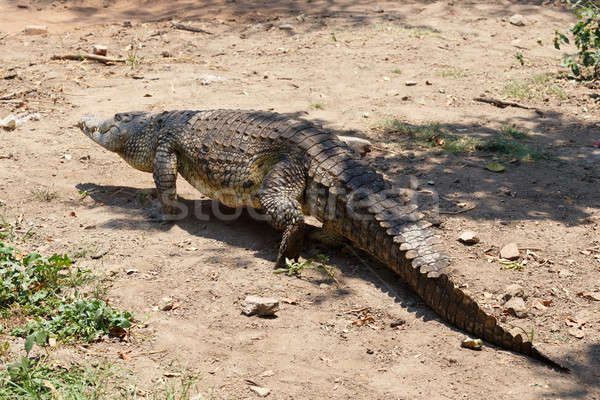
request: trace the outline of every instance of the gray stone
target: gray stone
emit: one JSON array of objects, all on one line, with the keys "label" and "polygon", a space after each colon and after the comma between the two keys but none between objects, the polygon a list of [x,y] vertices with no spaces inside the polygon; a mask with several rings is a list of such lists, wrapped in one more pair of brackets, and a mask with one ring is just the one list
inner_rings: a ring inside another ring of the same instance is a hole
[{"label": "gray stone", "polygon": [[512,25],[519,26],[525,26],[526,24],[525,17],[524,19],[523,15],[517,14],[515,14],[510,17],[509,21]]},{"label": "gray stone", "polygon": [[417,82],[415,81],[409,81],[411,80],[405,82],[406,87],[407,86],[413,86],[417,85]]},{"label": "gray stone", "polygon": [[524,300],[520,297],[513,297],[504,304],[504,309],[508,312],[514,315],[519,318],[523,318],[527,316],[527,309]]},{"label": "gray stone", "polygon": [[512,284],[505,287],[505,293],[503,297],[504,300],[507,301],[512,298],[515,297],[524,297],[524,291],[522,286],[518,284]]},{"label": "gray stone", "polygon": [[255,296],[247,296],[242,304],[242,313],[246,315],[250,316],[255,314],[261,316],[270,316],[275,314],[279,309],[279,300],[272,298],[266,298]]},{"label": "gray stone", "polygon": [[286,30],[290,31],[294,29],[293,25],[289,24],[281,24],[280,26],[279,24],[279,29],[282,30]]},{"label": "gray stone", "polygon": [[504,246],[500,251],[500,257],[504,259],[511,260],[515,260],[519,258],[520,256],[519,250],[517,244],[513,242],[511,242]]},{"label": "gray stone", "polygon": [[458,240],[463,243],[466,244],[470,245],[478,243],[480,240],[476,232],[467,230],[460,233]]}]

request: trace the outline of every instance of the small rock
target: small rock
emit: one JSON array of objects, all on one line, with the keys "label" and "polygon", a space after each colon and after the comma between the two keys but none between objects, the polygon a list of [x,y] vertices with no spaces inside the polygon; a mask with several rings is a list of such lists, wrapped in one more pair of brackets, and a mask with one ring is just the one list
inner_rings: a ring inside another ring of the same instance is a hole
[{"label": "small rock", "polygon": [[519,26],[525,26],[526,24],[525,18],[520,14],[515,14],[510,17],[509,21],[512,25]]},{"label": "small rock", "polygon": [[482,348],[483,344],[481,339],[474,339],[466,337],[461,343],[461,347],[479,351],[483,349]]},{"label": "small rock", "polygon": [[560,276],[558,277],[564,278],[573,276],[573,272],[572,274],[569,270],[563,269],[564,270],[560,270],[558,274]]},{"label": "small rock", "polygon": [[175,302],[172,298],[168,297],[164,297],[159,308],[162,311],[169,311],[174,310],[180,307],[179,303]]},{"label": "small rock", "polygon": [[290,31],[294,29],[293,25],[289,24],[281,24],[280,26],[279,24],[279,29],[282,30],[286,30]]},{"label": "small rock", "polygon": [[524,293],[523,287],[521,285],[517,284],[512,284],[505,287],[505,293],[503,297],[504,300],[507,301],[513,297],[518,297],[525,298]]},{"label": "small rock", "polygon": [[480,240],[476,233],[474,231],[470,231],[466,230],[468,231],[463,231],[459,236],[458,240],[463,243],[468,245],[472,245],[478,243]]},{"label": "small rock", "polygon": [[265,397],[269,395],[270,393],[270,389],[258,386],[256,386],[252,385],[251,387],[250,385],[250,390],[257,394],[260,397]]},{"label": "small rock", "polygon": [[100,45],[94,45],[92,49],[94,55],[106,56],[108,51],[106,46]]},{"label": "small rock", "polygon": [[519,250],[517,244],[513,242],[511,242],[503,247],[500,251],[500,257],[504,259],[511,260],[515,260],[519,258],[520,256]]},{"label": "small rock", "polygon": [[263,372],[260,376],[263,377],[271,377],[275,375],[275,372],[272,370],[267,370]]},{"label": "small rock", "polygon": [[260,316],[270,316],[275,314],[279,309],[279,300],[272,298],[266,298],[255,296],[247,296],[244,301],[242,305],[242,313],[249,316],[256,314]]},{"label": "small rock", "polygon": [[172,57],[171,53],[167,50],[165,50],[161,52],[161,56],[165,58],[169,58]]},{"label": "small rock", "polygon": [[38,25],[30,25],[26,26],[23,32],[24,34],[29,35],[40,35],[47,34],[48,30],[46,26]]},{"label": "small rock", "polygon": [[372,10],[374,11],[372,12],[379,13],[384,13],[384,9],[379,5],[375,6]]},{"label": "small rock", "polygon": [[584,333],[582,329],[577,329],[579,328],[571,327],[573,328],[569,328],[568,331],[569,335],[573,336],[576,338],[581,339],[584,337]]},{"label": "small rock", "polygon": [[132,22],[127,20],[128,21],[124,21],[123,23],[123,27],[127,28],[131,28],[132,26]]},{"label": "small rock", "polygon": [[48,345],[51,347],[56,347],[57,343],[57,342],[56,338],[50,337],[48,340]]},{"label": "small rock", "polygon": [[406,81],[405,84],[407,86],[413,86],[417,85],[417,82],[415,81],[408,80],[410,81]]},{"label": "small rock", "polygon": [[505,310],[519,318],[523,318],[527,316],[527,309],[524,300],[520,297],[513,297],[504,304]]},{"label": "small rock", "polygon": [[17,128],[16,127],[17,118],[13,115],[12,114],[1,120],[0,121],[0,127],[8,131],[11,131]]}]

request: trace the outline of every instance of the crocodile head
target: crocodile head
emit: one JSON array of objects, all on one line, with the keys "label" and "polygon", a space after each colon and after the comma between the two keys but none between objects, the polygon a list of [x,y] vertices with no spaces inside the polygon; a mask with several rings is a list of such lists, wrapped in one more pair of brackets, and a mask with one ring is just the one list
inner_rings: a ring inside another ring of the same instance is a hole
[{"label": "crocodile head", "polygon": [[93,115],[86,115],[79,120],[78,127],[90,138],[108,150],[121,154],[126,151],[128,142],[135,141],[136,137],[143,135],[147,124],[150,118],[150,113],[143,112],[116,113],[112,118],[105,119],[101,119]]}]

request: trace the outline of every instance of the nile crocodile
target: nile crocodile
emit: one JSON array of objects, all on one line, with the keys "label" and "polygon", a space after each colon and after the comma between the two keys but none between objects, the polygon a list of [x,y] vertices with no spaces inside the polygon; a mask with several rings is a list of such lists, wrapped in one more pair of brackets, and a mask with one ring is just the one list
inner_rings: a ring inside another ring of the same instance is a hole
[{"label": "nile crocodile", "polygon": [[559,369],[564,368],[540,351],[525,336],[510,331],[499,324],[494,316],[488,314],[470,296],[454,285],[450,278],[449,259],[442,251],[430,223],[425,221],[410,198],[410,191],[393,191],[390,184],[334,134],[308,121],[268,112],[230,110],[185,111],[155,113],[141,112],[120,113],[104,121],[93,116],[83,116],[78,125],[85,134],[105,148],[116,153],[137,170],[152,172],[165,217],[175,218],[181,211],[176,200],[176,178],[178,173],[202,193],[230,207],[248,206],[261,210],[272,225],[283,232],[277,260],[279,266],[288,258],[298,260],[305,233],[305,215],[312,215],[334,232],[343,236],[381,261],[399,275],[419,297],[443,319],[460,329],[501,347],[528,355]]}]

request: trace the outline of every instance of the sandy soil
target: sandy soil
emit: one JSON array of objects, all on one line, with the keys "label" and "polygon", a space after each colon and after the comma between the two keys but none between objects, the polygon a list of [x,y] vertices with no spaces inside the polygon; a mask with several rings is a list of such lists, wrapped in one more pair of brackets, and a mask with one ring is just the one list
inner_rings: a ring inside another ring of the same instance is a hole
[{"label": "sandy soil", "polygon": [[[30,120],[13,131],[0,130],[0,213],[10,224],[18,220],[22,232],[33,226],[34,238],[12,243],[24,250],[79,254],[78,264],[106,275],[110,303],[133,311],[140,321],[128,343],[115,341],[58,349],[57,358],[95,361],[101,358],[134,371],[139,388],[148,387],[170,371],[192,371],[200,377],[201,398],[232,399],[254,398],[247,380],[271,389],[270,399],[600,399],[600,303],[579,294],[600,291],[600,159],[597,91],[581,83],[553,77],[548,84],[561,90],[535,93],[534,98],[513,100],[539,109],[500,108],[471,100],[479,94],[503,99],[503,87],[512,80],[526,80],[539,73],[558,73],[561,52],[552,49],[553,30],[563,29],[574,20],[569,11],[551,2],[419,1],[374,3],[363,1],[97,1],[0,1],[0,118],[13,114],[40,113],[39,121]],[[572,368],[572,374],[560,374],[528,358],[490,346],[478,353],[459,347],[464,334],[441,321],[391,273],[364,254],[351,250],[321,249],[312,243],[305,255],[325,252],[339,271],[340,287],[316,273],[307,273],[300,279],[271,273],[280,234],[244,214],[233,221],[203,220],[199,214],[211,215],[211,202],[180,180],[179,193],[198,213],[171,226],[151,222],[156,209],[151,176],[132,169],[116,156],[91,143],[73,124],[85,113],[105,115],[121,111],[207,108],[259,109],[298,114],[332,128],[371,139],[377,147],[368,160],[401,186],[417,179],[423,204],[433,203],[438,194],[441,213],[437,230],[453,260],[455,279],[506,323],[535,333],[535,341]],[[499,158],[508,170],[500,175],[482,168],[497,156],[485,153],[461,155],[411,147],[401,135],[373,128],[390,118],[416,125],[438,122],[456,134],[485,138],[507,125],[528,133],[530,142],[552,156],[547,160],[511,163]],[[276,319],[240,316],[240,302],[248,293],[287,299]],[[503,269],[496,259],[499,247],[511,240],[533,253],[523,271]],[[51,56],[89,52],[95,43],[108,46],[109,56],[127,58],[129,63],[106,65],[89,61],[50,61]],[[524,286],[528,315],[521,319],[504,314],[501,298],[511,282]],[[482,242],[469,248],[456,241],[460,231],[476,230]],[[211,34],[175,30],[170,20],[191,21]],[[584,321],[580,339],[568,333],[567,318]],[[22,29],[31,24],[48,26],[48,35],[25,35]],[[156,311],[163,297],[173,298],[180,307],[170,311]],[[511,25],[507,19],[518,12],[528,20],[524,28]],[[359,327],[352,322],[369,314],[372,322]],[[58,197],[45,202],[43,192],[55,192]],[[514,57],[521,52],[525,66]]]}]

